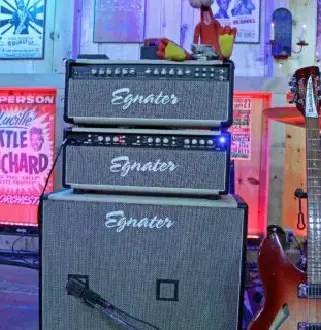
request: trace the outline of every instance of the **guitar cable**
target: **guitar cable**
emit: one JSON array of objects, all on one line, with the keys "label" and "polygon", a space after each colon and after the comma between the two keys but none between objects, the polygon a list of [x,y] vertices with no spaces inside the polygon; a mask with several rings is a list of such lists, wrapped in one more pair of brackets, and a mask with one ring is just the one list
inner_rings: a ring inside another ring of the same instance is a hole
[{"label": "guitar cable", "polygon": [[111,303],[107,301],[90,289],[88,285],[82,281],[74,277],[70,277],[67,283],[66,288],[68,295],[72,295],[76,298],[83,300],[83,302],[89,306],[98,310],[105,315],[116,324],[122,327],[123,330],[140,330],[143,328],[138,328],[132,325],[124,319],[123,315],[128,318],[150,328],[157,330],[161,329],[147,322],[134,317]]}]

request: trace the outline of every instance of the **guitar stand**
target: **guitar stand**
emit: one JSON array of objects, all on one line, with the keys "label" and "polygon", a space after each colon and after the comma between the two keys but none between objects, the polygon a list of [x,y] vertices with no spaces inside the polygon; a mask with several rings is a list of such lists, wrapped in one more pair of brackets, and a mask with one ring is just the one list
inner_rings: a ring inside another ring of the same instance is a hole
[{"label": "guitar stand", "polygon": [[299,230],[303,230],[306,229],[305,217],[303,212],[302,211],[302,199],[306,199],[308,198],[308,194],[301,189],[296,189],[294,193],[294,196],[298,198],[299,202],[299,209],[298,216],[297,227]]}]

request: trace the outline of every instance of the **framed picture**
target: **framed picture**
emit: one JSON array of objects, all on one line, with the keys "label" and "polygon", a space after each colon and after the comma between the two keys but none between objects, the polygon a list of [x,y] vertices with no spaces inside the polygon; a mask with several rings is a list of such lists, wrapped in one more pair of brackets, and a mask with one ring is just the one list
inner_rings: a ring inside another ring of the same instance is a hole
[{"label": "framed picture", "polygon": [[46,0],[0,0],[0,59],[19,59],[43,59],[44,55],[44,34],[45,26]]},{"label": "framed picture", "polygon": [[233,116],[234,118],[232,127],[229,130],[232,136],[231,147],[231,155],[232,159],[237,160],[251,160],[251,138],[252,106],[253,102],[252,97],[248,96],[239,96],[235,95],[233,99]]},{"label": "framed picture", "polygon": [[218,20],[223,26],[226,25],[237,28],[237,36],[235,42],[238,43],[260,43],[260,24],[261,2],[260,0],[215,0],[213,7],[214,18]]},{"label": "framed picture", "polygon": [[94,38],[93,39],[95,43],[137,43],[142,42],[144,38],[145,16],[145,0],[95,0]]}]

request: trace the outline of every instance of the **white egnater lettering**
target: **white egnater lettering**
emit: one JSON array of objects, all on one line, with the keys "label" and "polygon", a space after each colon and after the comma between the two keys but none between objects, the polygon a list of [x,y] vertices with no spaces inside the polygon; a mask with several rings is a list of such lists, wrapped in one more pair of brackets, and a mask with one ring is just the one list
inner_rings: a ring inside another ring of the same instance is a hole
[{"label": "white egnater lettering", "polygon": [[125,217],[125,212],[122,210],[116,210],[118,211],[107,212],[106,217],[105,228],[115,228],[117,232],[121,232],[127,227],[150,229],[160,230],[158,229],[167,229],[171,228],[175,223],[168,218],[161,219],[156,216],[152,218],[146,218],[136,219],[131,217],[129,218]]},{"label": "white egnater lettering", "polygon": [[111,103],[114,105],[123,105],[122,108],[124,110],[128,109],[132,104],[144,104],[165,105],[169,104],[173,105],[178,104],[181,99],[173,94],[167,95],[161,91],[159,94],[151,94],[147,95],[135,94],[137,95],[132,94],[129,88],[123,88],[117,90],[112,93],[112,99]]},{"label": "white egnater lettering", "polygon": [[308,80],[307,86],[306,105],[306,117],[309,118],[318,118],[318,112],[316,106],[313,84],[312,77],[310,76]]},{"label": "white egnater lettering", "polygon": [[155,162],[140,163],[135,161],[130,161],[129,156],[122,156],[118,157],[112,159],[111,162],[110,171],[114,173],[120,173],[121,177],[125,177],[131,172],[172,172],[180,166],[171,161],[163,162],[159,159]]}]

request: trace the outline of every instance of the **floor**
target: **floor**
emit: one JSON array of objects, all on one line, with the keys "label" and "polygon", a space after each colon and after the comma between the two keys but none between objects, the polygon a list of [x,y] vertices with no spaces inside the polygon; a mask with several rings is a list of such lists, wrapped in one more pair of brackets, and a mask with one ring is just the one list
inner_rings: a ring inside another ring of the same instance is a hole
[{"label": "floor", "polygon": [[0,330],[38,330],[38,280],[38,270],[14,266],[0,265]]}]

